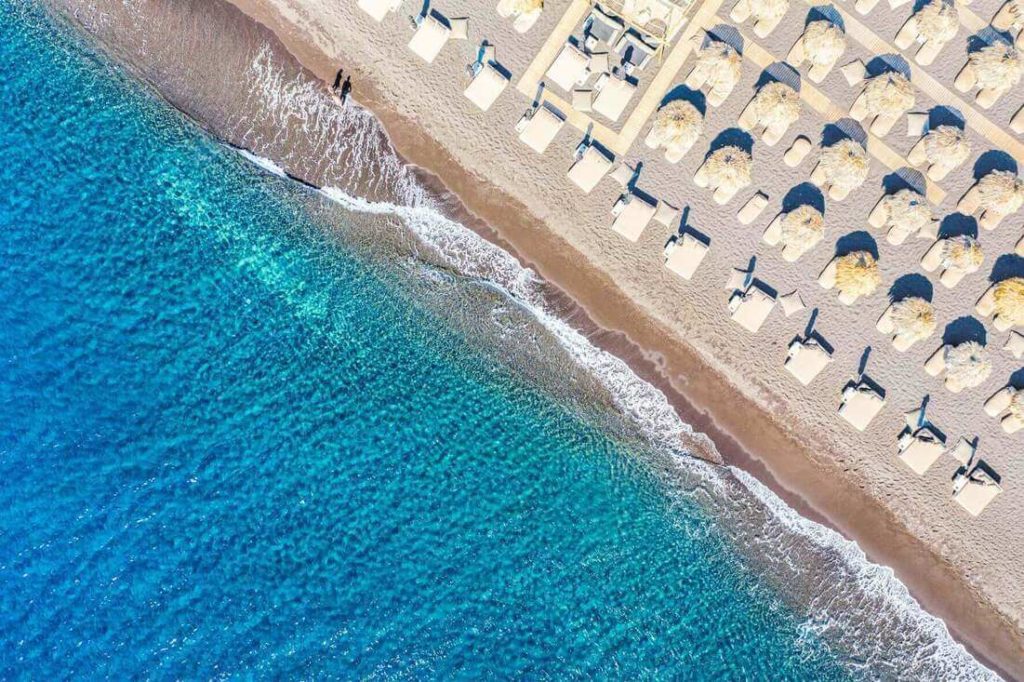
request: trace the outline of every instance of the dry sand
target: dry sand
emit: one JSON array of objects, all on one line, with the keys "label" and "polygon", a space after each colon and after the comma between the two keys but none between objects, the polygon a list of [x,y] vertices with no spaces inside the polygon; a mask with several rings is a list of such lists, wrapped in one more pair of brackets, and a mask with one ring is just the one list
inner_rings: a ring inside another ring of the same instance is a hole
[{"label": "dry sand", "polygon": [[[569,2],[550,0],[539,24],[525,36],[516,35],[488,2],[449,0],[434,6],[449,16],[471,16],[471,42],[450,42],[430,67],[404,48],[412,32],[406,16],[420,8],[409,3],[378,26],[347,0],[236,0],[234,4],[269,28],[306,67],[329,82],[339,65],[355,72],[356,96],[379,114],[400,152],[433,172],[481,219],[469,221],[567,291],[605,332],[588,327],[597,342],[623,355],[641,374],[664,387],[685,419],[711,434],[726,460],[755,472],[806,515],[825,520],[861,545],[872,559],[892,566],[929,610],[942,618],[971,649],[1013,677],[1024,677],[1024,530],[1018,522],[1024,505],[1024,465],[1017,451],[1022,435],[1006,436],[981,405],[1020,365],[1001,349],[1005,336],[983,320],[994,366],[988,382],[954,397],[922,370],[923,363],[940,344],[945,325],[972,313],[999,255],[1012,253],[1024,216],[1010,217],[997,231],[982,233],[986,265],[950,292],[917,264],[929,242],[912,240],[896,248],[867,226],[867,214],[882,193],[882,179],[889,171],[875,160],[868,182],[842,203],[827,202],[825,241],[793,265],[759,239],[789,188],[808,180],[814,156],[794,170],[782,165],[781,156],[797,133],[819,141],[824,121],[808,109],[776,148],[754,143],[755,185],[723,208],[689,181],[712,139],[734,124],[762,71],[747,61],[740,85],[722,108],[708,110],[706,137],[675,167],[637,142],[624,160],[644,162],[638,188],[680,206],[690,206],[689,224],[711,237],[711,251],[693,282],[686,283],[664,269],[661,249],[672,231],[652,223],[636,245],[611,232],[609,211],[621,189],[609,179],[586,197],[564,177],[581,134],[567,125],[543,157],[518,142],[511,128],[530,102],[511,86],[485,115],[462,96],[466,69],[482,37],[497,45],[497,59],[517,77],[524,71]],[[945,456],[921,479],[895,459],[895,439],[902,426],[902,412],[916,407],[929,394],[929,417],[951,438],[978,435],[981,455],[1002,477],[1005,492],[976,520],[950,500],[950,479],[958,465]],[[145,71],[144,75],[173,103],[223,134],[245,111],[226,109],[217,94],[234,86],[249,65],[226,57],[204,84],[178,76],[168,67],[180,46],[172,35],[161,41],[117,35],[119,49]],[[874,327],[891,285],[907,273],[929,277],[941,326],[935,336],[900,355]],[[814,282],[842,236],[868,230],[878,243],[884,280],[881,291],[847,309]],[[728,319],[722,285],[730,268],[757,257],[756,275],[782,293],[799,289],[809,311],[786,319],[777,309],[758,335],[750,335]],[[888,406],[864,434],[856,432],[835,415],[841,389],[853,377],[868,346],[867,373],[888,391]],[[835,360],[809,388],[800,387],[782,368],[788,343],[804,330],[811,307],[819,309],[816,328],[836,349]],[[971,128],[975,157],[939,184],[948,193],[937,213],[947,214],[970,185],[975,159],[994,146]],[[784,23],[768,38],[755,41],[781,60],[799,33],[808,5],[794,2]],[[964,59],[966,28],[928,71],[947,90]],[[891,11],[883,2],[863,22],[890,43],[910,6]],[[755,188],[771,196],[770,206],[752,226],[740,226],[733,215]],[[54,1],[110,43],[113,29],[94,22],[96,2]],[[835,71],[819,88],[839,107],[847,108],[858,93]],[[274,148],[276,120],[257,121],[264,134],[241,140],[276,159],[294,150]],[[1003,127],[1024,100],[1022,88],[983,115]],[[303,177],[322,182],[334,159],[319,160],[304,148]],[[139,21],[155,12],[180,13],[182,8],[155,0],[140,4]],[[916,140],[902,136],[902,122],[884,141],[903,156]],[[182,27],[205,36],[213,53],[221,36],[206,22]],[[999,5],[983,0],[970,6],[979,16],[990,17]],[[874,54],[852,40],[843,61]],[[919,90],[917,111],[934,104]]]}]

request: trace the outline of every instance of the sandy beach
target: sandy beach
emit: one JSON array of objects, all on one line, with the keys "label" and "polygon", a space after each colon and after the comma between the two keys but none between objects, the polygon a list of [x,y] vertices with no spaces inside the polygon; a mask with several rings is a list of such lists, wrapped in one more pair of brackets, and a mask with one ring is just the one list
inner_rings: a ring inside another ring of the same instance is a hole
[{"label": "sandy beach", "polygon": [[[637,187],[688,211],[688,223],[711,239],[710,252],[691,282],[664,269],[662,248],[674,230],[652,223],[634,245],[612,232],[610,210],[622,188],[607,178],[587,197],[564,177],[582,133],[567,124],[543,156],[516,140],[514,125],[531,101],[513,87],[571,3],[550,1],[535,28],[521,36],[487,4],[460,0],[435,6],[449,17],[470,16],[470,41],[449,43],[429,67],[404,47],[413,33],[406,16],[420,9],[408,3],[377,25],[350,2],[238,0],[228,4],[54,0],[50,4],[93,34],[170,102],[221,137],[271,159],[314,185],[333,185],[344,160],[330,155],[331,128],[311,131],[297,121],[275,119],[251,81],[254,50],[266,49],[266,62],[296,60],[314,76],[329,84],[340,66],[353,76],[354,97],[377,115],[402,157],[424,169],[425,180],[459,197],[448,207],[454,217],[502,246],[565,292],[564,308],[574,325],[665,392],[683,420],[710,438],[724,462],[753,473],[803,515],[831,526],[858,543],[872,560],[891,567],[928,611],[938,616],[975,655],[1010,678],[1024,678],[1024,531],[1016,521],[1024,508],[1024,465],[1018,453],[1021,435],[1008,435],[981,409],[985,400],[1008,382],[1021,363],[1001,349],[1006,335],[982,319],[993,371],[984,385],[953,395],[922,369],[953,322],[974,315],[974,302],[987,290],[994,266],[1009,269],[1023,216],[1009,216],[997,230],[980,234],[987,258],[981,269],[950,291],[917,264],[931,241],[912,239],[893,247],[866,220],[892,170],[873,158],[869,179],[845,201],[827,203],[825,240],[796,263],[787,263],[760,238],[791,188],[808,180],[815,155],[791,170],[781,158],[797,134],[818,142],[825,119],[805,102],[801,118],[775,147],[754,143],[754,185],[723,207],[690,181],[712,140],[736,122],[763,70],[747,59],[739,86],[721,107],[708,110],[705,135],[680,163],[672,165],[637,139],[620,159],[643,164]],[[953,442],[961,436],[979,438],[979,454],[1002,477],[1003,493],[976,519],[951,500],[951,480],[958,465],[946,454],[921,478],[895,458],[904,414],[929,396],[928,416]],[[908,274],[929,278],[939,324],[936,334],[901,354],[874,328],[894,282]],[[815,282],[841,238],[865,231],[877,242],[883,283],[878,292],[848,308]],[[723,284],[731,268],[745,266],[756,256],[756,276],[783,294],[797,289],[809,309],[787,318],[777,309],[753,336],[729,320]],[[513,74],[513,83],[485,114],[464,98],[465,70],[483,37],[496,46],[496,59]],[[810,386],[802,387],[782,368],[789,342],[803,333],[812,309],[818,309],[815,328],[835,349],[833,361]],[[870,378],[886,389],[887,406],[862,434],[836,417],[841,392],[863,363]],[[970,160],[932,188],[937,215],[949,214],[972,183],[976,160],[996,145],[989,127],[968,127],[974,152]],[[787,19],[770,37],[750,39],[780,61],[800,33],[809,4],[792,3]],[[972,32],[964,27],[928,72],[938,86],[951,93]],[[890,44],[909,9],[881,5],[857,22]],[[815,87],[840,109],[848,109],[859,92],[836,71]],[[1008,121],[1024,102],[1024,89],[1017,89],[979,115],[1006,133]],[[734,214],[756,189],[768,194],[769,206],[750,226],[739,225]],[[883,141],[894,154],[904,158],[918,138],[904,136],[902,120]],[[844,59],[870,59],[877,53],[851,37]],[[950,103],[918,89],[914,112]],[[999,9],[998,1],[973,2],[970,12],[987,19]],[[710,12],[709,27],[728,17],[729,4]],[[692,55],[672,82],[685,78]],[[699,437],[691,447],[707,448]]]}]

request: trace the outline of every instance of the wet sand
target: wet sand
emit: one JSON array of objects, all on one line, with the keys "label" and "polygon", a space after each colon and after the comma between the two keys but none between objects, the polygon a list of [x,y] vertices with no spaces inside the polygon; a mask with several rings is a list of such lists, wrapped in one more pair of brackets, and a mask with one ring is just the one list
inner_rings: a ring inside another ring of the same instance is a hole
[{"label": "wet sand", "polygon": [[[1010,677],[1024,678],[1024,635],[998,607],[961,578],[963,570],[951,565],[911,533],[829,454],[825,442],[815,442],[812,434],[790,431],[732,385],[730,381],[633,301],[608,276],[534,216],[527,207],[459,164],[443,146],[424,135],[418,123],[395,111],[369,78],[353,69],[345,69],[353,74],[354,98],[374,112],[383,123],[395,148],[411,163],[421,166],[426,184],[452,191],[462,202],[449,205],[454,217],[509,251],[564,292],[559,311],[596,344],[626,360],[639,375],[661,388],[684,420],[711,437],[723,461],[753,473],[803,515],[831,526],[858,543],[872,560],[892,567],[922,605],[947,623],[954,636],[982,660]],[[238,120],[252,113],[234,97],[240,65],[251,59],[253,45],[273,44],[274,60],[296,59],[326,85],[334,81],[338,65],[271,14],[263,3],[241,0],[234,3],[263,27],[223,3],[149,1],[133,18],[116,2],[105,3],[103,23],[75,0],[52,0],[174,105],[220,137],[250,147],[252,132],[238,136]],[[301,144],[288,141],[288,157],[308,163],[283,163],[291,172],[313,184],[324,184],[327,173]],[[174,36],[156,50],[138,35],[148,32],[154,42],[157,35]],[[140,21],[133,35],[117,30],[118,21]],[[191,58],[206,68],[177,69]],[[273,122],[256,122],[270,136]]]}]

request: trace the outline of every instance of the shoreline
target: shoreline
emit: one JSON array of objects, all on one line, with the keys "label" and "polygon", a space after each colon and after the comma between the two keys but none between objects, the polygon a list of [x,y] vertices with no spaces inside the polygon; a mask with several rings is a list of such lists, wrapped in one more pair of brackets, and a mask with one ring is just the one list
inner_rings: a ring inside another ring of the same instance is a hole
[{"label": "shoreline", "polygon": [[[638,376],[662,390],[683,421],[712,438],[725,463],[751,473],[802,515],[834,529],[857,542],[871,560],[891,567],[925,609],[945,622],[953,636],[986,665],[1012,677],[1024,677],[1024,662],[1020,658],[1024,636],[991,604],[974,592],[961,578],[957,570],[899,524],[894,515],[871,498],[870,494],[841,476],[838,465],[813,454],[816,444],[802,443],[713,368],[708,366],[696,351],[678,342],[675,335],[650,317],[561,237],[537,226],[544,225],[521,204],[464,168],[436,141],[427,137],[418,125],[391,108],[372,84],[355,69],[353,96],[380,120],[399,155],[421,169],[428,185],[456,196],[465,210],[455,208],[453,217],[513,255],[565,295],[564,307],[570,323],[585,334],[595,345],[622,358]],[[249,19],[271,31],[298,62],[327,86],[334,75],[335,61],[312,48],[249,0],[228,1]],[[193,115],[168,98],[168,102],[194,119]],[[199,123],[220,138],[215,126]]]}]

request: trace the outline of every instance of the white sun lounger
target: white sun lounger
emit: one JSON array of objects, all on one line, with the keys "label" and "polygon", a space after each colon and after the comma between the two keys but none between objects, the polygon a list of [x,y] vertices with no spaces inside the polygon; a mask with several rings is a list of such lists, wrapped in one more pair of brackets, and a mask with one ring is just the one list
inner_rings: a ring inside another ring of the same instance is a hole
[{"label": "white sun lounger", "polygon": [[839,415],[860,431],[864,431],[877,414],[882,410],[886,402],[873,387],[862,381],[856,385],[848,387],[843,393],[842,402],[839,409]]},{"label": "white sun lounger", "polygon": [[731,297],[728,306],[731,313],[731,318],[742,327],[752,333],[757,333],[772,311],[776,303],[775,297],[769,294],[755,284],[751,284],[744,293],[738,292]]},{"label": "white sun lounger", "polygon": [[612,159],[592,144],[580,145],[577,154],[577,159],[568,172],[569,179],[581,189],[584,193],[589,194],[609,171],[613,163]]},{"label": "white sun lounger", "polygon": [[451,29],[432,12],[423,17],[416,32],[408,45],[411,50],[429,64],[433,62],[450,38]]},{"label": "white sun lounger", "polygon": [[665,267],[674,273],[687,280],[692,278],[708,251],[708,246],[688,233],[681,236],[671,241],[665,248]]},{"label": "white sun lounger", "polygon": [[589,66],[590,58],[581,50],[574,45],[567,42],[546,72],[546,77],[565,91],[571,91],[576,85],[584,83],[589,75]]},{"label": "white sun lounger", "polygon": [[795,340],[790,344],[785,367],[802,385],[808,386],[832,360],[831,354],[812,338],[805,340]]},{"label": "white sun lounger", "polygon": [[464,92],[465,96],[483,111],[487,112],[507,86],[509,82],[508,78],[503,74],[490,62],[483,65]]},{"label": "white sun lounger", "polygon": [[398,9],[402,0],[358,0],[358,7],[368,14],[372,18],[380,24],[389,12]]},{"label": "white sun lounger", "polygon": [[638,196],[633,194],[625,194],[617,201],[612,210],[615,219],[612,225],[613,230],[630,241],[636,242],[644,230],[656,213],[656,207]]},{"label": "white sun lounger", "polygon": [[938,434],[927,425],[918,429],[913,433],[905,433],[898,441],[898,458],[918,475],[924,475],[927,471],[941,456],[946,450],[944,442]]},{"label": "white sun lounger", "polygon": [[564,117],[545,104],[529,112],[522,117],[516,126],[521,141],[542,155],[564,125]]},{"label": "white sun lounger", "polygon": [[973,516],[977,517],[1002,491],[1001,487],[989,474],[985,469],[976,465],[969,473],[958,475],[954,480],[953,497],[959,504]]},{"label": "white sun lounger", "polygon": [[603,83],[592,105],[592,110],[613,121],[617,121],[624,111],[637,89],[635,85],[619,78],[608,76],[602,76]]}]

